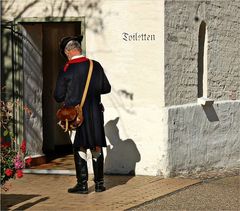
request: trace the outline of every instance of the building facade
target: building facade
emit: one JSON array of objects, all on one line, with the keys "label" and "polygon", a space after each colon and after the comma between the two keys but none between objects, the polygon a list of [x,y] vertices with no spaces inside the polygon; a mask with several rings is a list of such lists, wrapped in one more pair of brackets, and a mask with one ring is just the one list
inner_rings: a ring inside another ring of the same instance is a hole
[{"label": "building facade", "polygon": [[58,146],[63,146],[70,143],[69,137],[57,127],[55,113],[58,107],[52,96],[59,68],[65,62],[59,55],[58,43],[61,37],[81,33],[84,37],[82,48],[87,57],[97,60],[101,63],[112,85],[112,94],[101,97],[105,108],[105,128],[108,145],[105,151],[105,173],[111,173],[168,176],[217,169],[239,167],[240,137],[240,57],[239,1],[227,1],[143,0],[124,1],[114,0],[91,1],[77,0],[8,1],[2,0],[2,7],[2,76],[8,90],[13,90],[33,112],[31,116],[15,115],[22,124],[22,135],[26,138],[28,150],[32,156],[38,157],[45,156],[45,152],[52,151]]}]

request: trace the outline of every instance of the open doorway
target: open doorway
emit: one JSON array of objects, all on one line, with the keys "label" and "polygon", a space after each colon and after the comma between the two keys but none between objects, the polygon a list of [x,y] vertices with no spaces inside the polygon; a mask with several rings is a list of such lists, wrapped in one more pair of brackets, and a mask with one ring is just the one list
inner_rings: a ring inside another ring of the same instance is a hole
[{"label": "open doorway", "polygon": [[58,154],[59,153],[71,152],[71,142],[67,133],[64,133],[62,129],[57,125],[56,112],[59,106],[53,98],[53,94],[59,69],[63,66],[66,61],[59,53],[59,43],[62,37],[66,36],[79,35],[81,34],[81,26],[77,23],[44,23],[43,26],[43,83],[43,93],[42,97],[43,109],[43,152],[46,154],[52,154],[53,151]]},{"label": "open doorway", "polygon": [[59,70],[65,64],[66,60],[59,54],[59,43],[62,37],[78,35],[82,34],[80,21],[73,22],[27,22],[21,23],[23,34],[25,38],[23,41],[23,59],[24,81],[24,101],[33,111],[33,115],[30,117],[25,117],[24,123],[25,127],[25,136],[29,143],[29,151],[34,154],[36,152],[42,151],[47,157],[49,159],[72,153],[71,141],[67,133],[64,133],[61,128],[57,125],[56,112],[60,105],[55,102],[53,95]]}]

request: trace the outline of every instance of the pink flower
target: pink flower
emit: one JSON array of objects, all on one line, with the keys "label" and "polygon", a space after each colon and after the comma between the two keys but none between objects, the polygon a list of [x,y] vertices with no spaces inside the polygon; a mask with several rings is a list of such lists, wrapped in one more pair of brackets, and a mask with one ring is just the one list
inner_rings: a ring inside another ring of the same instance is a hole
[{"label": "pink flower", "polygon": [[23,177],[23,173],[22,170],[18,170],[16,171],[17,177],[18,178],[19,178]]},{"label": "pink flower", "polygon": [[28,157],[25,161],[25,164],[28,166],[30,166],[32,159],[30,156],[29,159]]},{"label": "pink flower", "polygon": [[5,174],[8,176],[12,176],[13,171],[12,170],[8,168],[8,169],[5,170]]},{"label": "pink flower", "polygon": [[19,155],[19,153],[14,160],[14,164],[16,169],[20,169],[24,168],[24,164]]},{"label": "pink flower", "polygon": [[23,151],[21,152],[25,154],[26,152],[26,141],[27,140],[23,139],[20,149]]}]

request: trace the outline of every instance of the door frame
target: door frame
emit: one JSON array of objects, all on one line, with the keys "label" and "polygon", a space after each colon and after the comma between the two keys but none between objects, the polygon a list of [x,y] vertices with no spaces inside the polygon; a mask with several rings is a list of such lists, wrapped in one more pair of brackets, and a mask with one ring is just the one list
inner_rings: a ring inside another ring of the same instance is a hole
[{"label": "door frame", "polygon": [[[14,29],[12,29],[18,33],[18,34],[23,36],[22,33],[22,29],[21,24],[28,23],[60,23],[75,22],[79,22],[81,27],[81,35],[83,35],[83,39],[81,44],[82,46],[83,54],[86,55],[86,36],[85,17],[32,17],[29,17],[25,18],[20,18],[16,20],[13,21],[13,25]],[[19,85],[17,84],[23,84],[24,80],[24,75],[23,66],[24,65],[19,65],[19,71],[15,71],[13,75],[13,80],[14,88],[13,92],[19,93],[17,94],[22,97],[19,98],[19,104],[23,106],[24,106],[25,102],[24,101],[24,87],[23,85]],[[24,112],[19,109],[18,108],[15,112],[15,121],[18,122],[22,122],[22,124],[17,124],[17,126],[15,129],[17,136],[16,138],[18,143],[21,143],[21,139],[22,141],[24,137]],[[23,64],[23,55],[22,46],[21,48],[22,42],[19,46],[19,44],[14,44],[15,52],[16,55],[14,63],[19,62]],[[20,83],[15,82],[20,81]]]},{"label": "door frame", "polygon": [[16,23],[13,25],[17,26],[16,30],[20,32],[21,30],[20,24],[23,23],[53,23],[70,22],[81,22],[81,35],[83,35],[83,39],[81,43],[82,45],[83,54],[86,55],[86,38],[85,36],[86,32],[85,21],[85,17],[47,17],[43,18],[35,17],[30,17],[26,18],[21,18],[17,20],[13,21]]}]

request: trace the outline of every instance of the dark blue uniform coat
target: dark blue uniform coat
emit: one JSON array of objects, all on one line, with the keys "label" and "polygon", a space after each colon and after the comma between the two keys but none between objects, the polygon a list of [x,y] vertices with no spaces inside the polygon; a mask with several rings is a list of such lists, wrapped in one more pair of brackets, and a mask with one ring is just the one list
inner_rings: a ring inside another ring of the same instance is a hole
[{"label": "dark blue uniform coat", "polygon": [[[111,92],[111,87],[102,67],[98,62],[93,60],[93,71],[92,76],[89,87],[88,92],[83,109],[84,122],[80,127],[76,129],[76,133],[73,145],[73,147],[83,147],[93,149],[97,146],[106,147],[106,142],[104,130],[103,107],[101,103],[101,94],[105,94]],[[63,68],[59,73],[54,94],[55,100],[60,103],[60,102],[64,102],[65,106],[74,106],[80,103],[83,93],[86,81],[89,68],[89,59],[79,63],[74,63],[69,65],[65,72]]]}]

